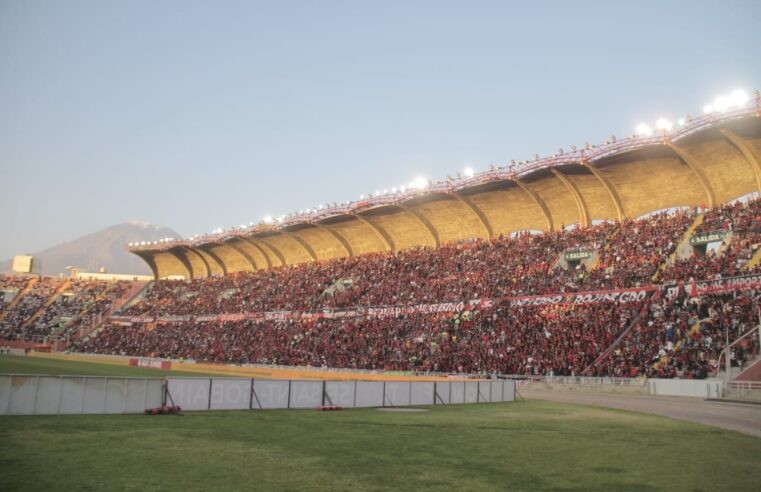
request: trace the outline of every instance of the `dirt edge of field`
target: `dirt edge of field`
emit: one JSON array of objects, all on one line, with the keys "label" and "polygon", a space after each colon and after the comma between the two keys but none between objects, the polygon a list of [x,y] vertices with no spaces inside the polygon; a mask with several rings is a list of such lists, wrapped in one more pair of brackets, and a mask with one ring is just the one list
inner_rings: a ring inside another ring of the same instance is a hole
[{"label": "dirt edge of field", "polygon": [[558,402],[599,406],[665,416],[670,418],[713,426],[761,438],[761,405],[728,402],[708,401],[698,398],[657,396],[636,394],[605,393],[590,391],[556,391],[533,387],[522,386],[518,388],[520,396],[528,400],[534,399]]}]

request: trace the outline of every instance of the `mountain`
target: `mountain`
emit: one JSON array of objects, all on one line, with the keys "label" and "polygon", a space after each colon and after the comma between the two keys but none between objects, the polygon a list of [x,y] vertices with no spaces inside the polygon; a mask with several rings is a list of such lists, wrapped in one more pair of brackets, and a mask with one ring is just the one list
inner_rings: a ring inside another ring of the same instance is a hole
[{"label": "mountain", "polygon": [[[33,254],[35,261],[40,261],[42,274],[49,275],[67,274],[66,266],[76,266],[82,271],[96,272],[104,266],[109,273],[151,275],[149,267],[137,256],[126,251],[125,247],[129,242],[153,241],[168,237],[181,238],[179,234],[166,227],[139,221],[130,221],[118,225],[114,225],[71,241],[65,242]],[[11,260],[0,262],[0,271],[11,271]]]}]

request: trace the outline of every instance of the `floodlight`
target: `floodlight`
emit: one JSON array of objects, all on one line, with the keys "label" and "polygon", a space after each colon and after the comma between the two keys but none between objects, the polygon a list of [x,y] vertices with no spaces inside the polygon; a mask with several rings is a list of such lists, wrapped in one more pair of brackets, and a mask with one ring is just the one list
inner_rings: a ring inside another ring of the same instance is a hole
[{"label": "floodlight", "polygon": [[672,129],[673,125],[670,121],[664,118],[662,118],[657,120],[656,124],[656,128],[660,130],[666,131],[670,131]]},{"label": "floodlight", "polygon": [[467,178],[470,178],[474,176],[474,170],[470,167],[465,167],[463,171],[463,175]]},{"label": "floodlight", "polygon": [[729,98],[731,102],[734,106],[741,107],[745,105],[748,101],[750,99],[748,95],[745,91],[739,89],[734,91],[730,94]]},{"label": "floodlight", "polygon": [[274,219],[270,216],[266,216],[262,219],[265,224],[269,224],[273,223]]},{"label": "floodlight", "polygon": [[680,126],[684,126],[686,124],[686,120],[683,118],[681,119],[679,119],[677,123]]},{"label": "floodlight", "polygon": [[414,189],[423,189],[427,187],[428,183],[426,179],[422,177],[417,177],[410,183],[409,183],[408,187]]},{"label": "floodlight", "polygon": [[715,110],[714,106],[710,104],[704,106],[703,110],[705,114],[710,114],[714,112]]},{"label": "floodlight", "polygon": [[714,108],[718,111],[724,111],[728,109],[733,104],[729,97],[725,96],[718,96],[714,102]]},{"label": "floodlight", "polygon": [[641,136],[648,136],[652,135],[653,131],[652,130],[647,124],[643,123],[637,125],[635,130],[638,135]]}]

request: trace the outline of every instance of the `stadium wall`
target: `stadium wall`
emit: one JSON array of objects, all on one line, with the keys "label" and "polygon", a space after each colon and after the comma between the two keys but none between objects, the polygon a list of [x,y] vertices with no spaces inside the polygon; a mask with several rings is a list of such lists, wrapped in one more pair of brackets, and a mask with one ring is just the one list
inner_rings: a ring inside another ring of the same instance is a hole
[{"label": "stadium wall", "polygon": [[214,378],[167,378],[167,404],[179,405],[182,409],[191,411],[228,409],[243,410],[253,410],[307,408],[316,408],[322,406],[339,406],[345,408],[380,407],[404,407],[414,405],[439,405],[515,401],[515,382],[510,380],[456,381],[379,381],[357,380],[352,381],[336,380],[281,380]]},{"label": "stadium wall", "polygon": [[145,409],[161,406],[164,393],[164,379],[60,376],[0,375],[0,414],[42,415],[47,414],[101,414],[142,413]]}]

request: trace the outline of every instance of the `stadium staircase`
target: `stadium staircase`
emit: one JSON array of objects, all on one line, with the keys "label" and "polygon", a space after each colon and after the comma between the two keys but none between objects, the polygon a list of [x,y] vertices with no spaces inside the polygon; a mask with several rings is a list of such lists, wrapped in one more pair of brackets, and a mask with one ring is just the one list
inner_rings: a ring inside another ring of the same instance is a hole
[{"label": "stadium staircase", "polygon": [[112,315],[119,312],[123,309],[132,304],[142,297],[150,283],[143,284],[139,282],[132,282],[129,289],[118,299],[113,302],[109,309],[101,313],[94,319],[92,324],[88,327],[83,327],[74,337],[75,340],[88,337],[99,332],[107,323]]},{"label": "stadium staircase", "polygon": [[651,278],[652,282],[657,282],[660,276],[661,272],[680,258],[689,258],[692,254],[692,246],[690,243],[690,239],[697,228],[704,221],[705,215],[702,213],[697,215],[691,224],[684,233],[681,240],[673,252],[664,262],[660,264],[658,268]]},{"label": "stadium staircase", "polygon": [[761,247],[759,247],[759,248],[748,263],[746,265],[746,270],[750,270],[761,264]]},{"label": "stadium staircase", "polygon": [[59,298],[64,291],[72,285],[71,281],[67,280],[61,285],[41,307],[37,309],[33,315],[25,322],[21,326],[22,331],[26,328],[32,325],[47,309],[51,305]]},{"label": "stadium staircase", "polygon": [[28,282],[25,287],[21,289],[10,303],[6,307],[0,314],[0,322],[6,317],[8,313],[12,311],[15,307],[21,300],[32,288],[35,284],[39,281],[37,277],[32,277]]},{"label": "stadium staircase", "polygon": [[[703,320],[699,320],[693,324],[683,338],[676,342],[673,347],[673,351],[674,353],[681,349],[687,342],[687,340],[700,331],[701,323],[709,319],[707,318]],[[657,370],[664,365],[668,364],[670,360],[670,355],[665,355],[658,360],[658,361],[654,363],[652,367]]]},{"label": "stadium staircase", "polygon": [[144,284],[140,282],[133,282],[129,291],[126,295],[121,297],[126,299],[123,303],[120,299],[113,304],[119,306],[110,314],[119,313],[140,301],[145,295],[148,289],[152,284],[154,282],[148,282]]},{"label": "stadium staircase", "polygon": [[51,334],[51,340],[58,340],[60,337],[60,332],[66,330],[71,325],[78,322],[82,318],[90,313],[96,307],[98,302],[108,295],[113,288],[117,285],[115,283],[109,285],[105,290],[101,292],[91,304],[85,309],[76,314],[75,316],[66,323],[58,328],[55,332]]}]

